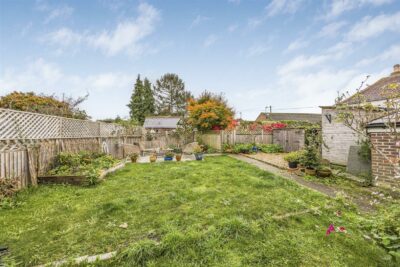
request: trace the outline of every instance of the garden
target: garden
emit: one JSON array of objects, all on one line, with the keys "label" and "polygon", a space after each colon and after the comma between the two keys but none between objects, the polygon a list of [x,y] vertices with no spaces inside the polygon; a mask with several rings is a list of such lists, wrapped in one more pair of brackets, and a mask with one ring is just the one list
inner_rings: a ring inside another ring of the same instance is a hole
[{"label": "garden", "polygon": [[28,266],[43,264],[60,260],[71,260],[79,256],[114,252],[114,258],[89,264],[95,266],[263,266],[267,265],[280,266],[396,266],[396,256],[388,247],[398,245],[398,222],[400,211],[395,203],[385,210],[378,210],[380,219],[376,219],[375,214],[360,214],[356,207],[341,198],[332,199],[228,156],[205,157],[202,161],[173,162],[169,161],[149,164],[129,163],[94,186],[49,185],[27,188],[19,192],[0,209],[0,245],[9,247],[9,253],[2,259],[6,264]]}]

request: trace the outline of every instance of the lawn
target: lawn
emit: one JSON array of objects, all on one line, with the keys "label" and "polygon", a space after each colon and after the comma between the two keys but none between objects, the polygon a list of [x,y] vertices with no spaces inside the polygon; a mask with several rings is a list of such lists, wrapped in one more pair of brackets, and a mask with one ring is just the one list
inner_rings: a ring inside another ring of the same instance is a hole
[{"label": "lawn", "polygon": [[[98,254],[118,250],[118,256],[112,259],[95,265],[114,266],[133,266],[137,265],[158,266],[308,266],[390,266],[386,251],[365,240],[360,232],[355,208],[345,204],[339,200],[333,200],[252,166],[228,157],[207,157],[204,162],[176,162],[149,164],[131,164],[111,175],[102,183],[94,187],[60,186],[41,186],[21,192],[17,197],[17,205],[13,208],[0,210],[0,245],[8,246],[12,260],[28,266],[73,257]],[[346,227],[348,233],[335,233],[325,237],[325,231],[331,223]],[[336,210],[342,210],[342,217],[335,216]],[[129,226],[125,229],[118,226],[124,223]]]}]

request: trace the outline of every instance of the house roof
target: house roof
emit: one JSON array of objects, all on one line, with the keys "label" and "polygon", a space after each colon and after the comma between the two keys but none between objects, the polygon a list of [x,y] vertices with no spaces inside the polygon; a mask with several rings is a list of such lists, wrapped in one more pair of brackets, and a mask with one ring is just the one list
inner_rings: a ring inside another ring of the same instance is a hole
[{"label": "house roof", "polygon": [[172,129],[176,129],[179,121],[180,121],[180,117],[146,117],[145,120],[144,124],[144,128],[153,128]]},{"label": "house roof", "polygon": [[[385,116],[378,118],[369,122],[367,126],[368,129],[375,128],[388,128],[387,124],[389,123],[389,116]],[[400,126],[400,122],[396,122],[396,126],[398,127]],[[393,116],[397,114],[393,113],[390,115],[392,118],[393,121]],[[393,124],[394,126],[394,123]]]},{"label": "house roof", "polygon": [[[368,86],[368,87],[361,91],[360,92],[360,93],[363,97],[364,95],[365,101],[369,102],[380,101],[386,99],[383,95],[383,91],[388,85],[393,84],[400,84],[400,65],[398,64],[394,66],[394,69],[390,76],[382,78],[373,84]],[[342,101],[342,103],[349,104],[356,104],[357,102],[357,97],[356,99],[357,94],[354,95]],[[400,86],[395,89],[397,93],[400,93]]]},{"label": "house roof", "polygon": [[281,121],[287,120],[300,121],[307,121],[313,123],[317,123],[321,122],[322,119],[321,114],[313,113],[269,113],[261,112],[259,116],[257,118],[258,121],[264,120]]}]

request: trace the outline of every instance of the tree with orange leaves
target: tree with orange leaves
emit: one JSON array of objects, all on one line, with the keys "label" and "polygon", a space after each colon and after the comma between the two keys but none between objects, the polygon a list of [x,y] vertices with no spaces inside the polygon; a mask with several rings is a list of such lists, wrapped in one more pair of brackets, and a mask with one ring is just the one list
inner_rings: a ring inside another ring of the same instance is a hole
[{"label": "tree with orange leaves", "polygon": [[188,123],[199,130],[223,130],[227,128],[231,125],[233,120],[234,112],[232,108],[228,106],[226,99],[221,95],[217,95],[207,91],[205,91],[196,99],[190,99],[187,107],[189,116],[188,119]]}]

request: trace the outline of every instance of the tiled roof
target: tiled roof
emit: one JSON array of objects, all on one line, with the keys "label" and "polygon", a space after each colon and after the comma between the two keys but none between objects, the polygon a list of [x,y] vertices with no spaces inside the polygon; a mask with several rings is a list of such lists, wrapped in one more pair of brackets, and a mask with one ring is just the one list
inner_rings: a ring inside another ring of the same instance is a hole
[{"label": "tiled roof", "polygon": [[146,117],[145,120],[144,124],[144,128],[167,129],[173,129],[177,128],[177,125],[180,120],[180,118],[178,117]]},{"label": "tiled roof", "polygon": [[[399,84],[399,85],[396,89],[399,94],[400,92],[400,73],[396,72],[397,73],[393,73],[389,76],[381,79],[366,88],[359,93],[364,96],[364,100],[368,102],[380,101],[385,99],[383,95],[383,91],[388,85],[393,84]],[[357,99],[355,94],[342,102],[343,103],[349,104],[353,104],[357,103]]]},{"label": "tiled roof", "polygon": [[278,121],[288,120],[299,121],[307,121],[312,123],[316,123],[321,122],[322,119],[321,114],[311,113],[265,113],[263,112],[258,116],[257,121],[267,120]]}]

